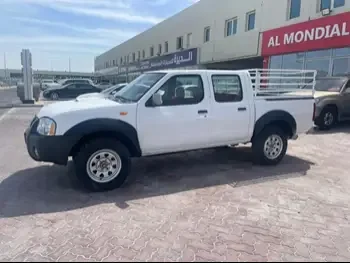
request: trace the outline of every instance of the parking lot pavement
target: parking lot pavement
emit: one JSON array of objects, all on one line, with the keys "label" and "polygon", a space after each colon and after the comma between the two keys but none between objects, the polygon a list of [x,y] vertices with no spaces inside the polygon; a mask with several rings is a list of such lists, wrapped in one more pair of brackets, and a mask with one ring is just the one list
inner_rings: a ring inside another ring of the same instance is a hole
[{"label": "parking lot pavement", "polygon": [[121,189],[107,193],[86,193],[74,178],[71,164],[67,167],[36,163],[29,158],[23,142],[23,132],[37,109],[21,108],[11,110],[0,122],[0,260],[31,261],[123,261],[217,261],[222,260],[239,261],[348,261],[350,257],[350,212],[349,208],[350,166],[350,126],[343,126],[331,132],[301,136],[299,140],[291,142],[288,155],[278,167],[267,167],[251,166],[249,148],[203,151],[169,156],[135,160],[132,179]]},{"label": "parking lot pavement", "polygon": [[16,88],[15,88],[11,87],[13,88],[4,89],[0,89],[0,108],[4,106],[15,104],[21,104],[21,102],[17,96],[17,92]]}]

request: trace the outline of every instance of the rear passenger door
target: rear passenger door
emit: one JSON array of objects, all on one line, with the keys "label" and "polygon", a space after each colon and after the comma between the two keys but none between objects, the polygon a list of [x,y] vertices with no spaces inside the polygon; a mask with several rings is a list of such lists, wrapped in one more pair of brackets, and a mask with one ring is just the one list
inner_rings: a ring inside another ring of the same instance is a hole
[{"label": "rear passenger door", "polygon": [[242,83],[239,75],[231,74],[232,75],[222,74],[209,74],[209,81],[213,95],[213,99],[211,100],[210,119],[212,137],[216,144],[232,144],[251,140],[248,138],[250,122],[251,106],[244,93],[243,92]]}]

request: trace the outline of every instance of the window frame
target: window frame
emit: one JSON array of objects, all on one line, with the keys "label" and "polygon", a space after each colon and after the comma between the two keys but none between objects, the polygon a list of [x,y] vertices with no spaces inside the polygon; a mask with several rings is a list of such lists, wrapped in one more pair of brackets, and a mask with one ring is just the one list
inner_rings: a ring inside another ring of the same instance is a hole
[{"label": "window frame", "polygon": [[154,57],[154,48],[152,45],[150,48],[150,57]]},{"label": "window frame", "polygon": [[[150,108],[170,107],[189,106],[193,105],[197,105],[201,103],[205,98],[205,91],[203,78],[201,74],[182,74],[180,75],[175,75],[171,76],[164,82],[162,84],[155,92],[153,92],[151,97],[146,101],[145,106],[145,107]],[[168,81],[169,81],[174,78],[178,78],[179,77],[199,77],[203,91],[203,95],[201,99],[201,100],[196,103],[185,104],[169,105],[163,105],[157,106],[152,104],[152,100],[153,94],[157,93],[158,91],[162,89],[164,85],[168,83]]]},{"label": "window frame", "polygon": [[[212,27],[208,26],[204,28],[204,43],[206,43],[210,42],[211,36],[211,28]],[[208,41],[207,38],[207,32],[209,32],[208,37]]]},{"label": "window frame", "polygon": [[162,53],[162,44],[158,44],[158,55],[161,55]]},{"label": "window frame", "polygon": [[[238,17],[232,17],[234,18],[227,19],[225,22],[225,37],[228,37],[233,36],[237,34],[238,24]],[[232,23],[232,33],[230,36],[228,33],[228,27],[229,29],[228,25],[231,21]],[[234,30],[234,24],[235,26],[235,32],[234,32],[233,28]]]},{"label": "window frame", "polygon": [[[254,30],[256,27],[256,10],[252,10],[254,11],[247,12],[246,15],[246,32]],[[250,29],[249,26],[250,23],[249,22],[250,20],[249,19],[251,15],[254,15],[254,21],[253,28]]]},{"label": "window frame", "polygon": [[[237,103],[243,101],[244,95],[242,86],[242,82],[240,76],[237,74],[212,74],[211,77],[211,82],[214,98],[215,102],[218,103]],[[237,77],[239,82],[239,86],[241,91],[241,96],[240,100],[232,101],[218,101],[215,95],[215,87],[213,78],[216,77],[223,77],[221,76],[232,77]]]},{"label": "window frame", "polygon": [[[301,16],[302,2],[301,0],[289,0],[288,3],[288,9],[287,20],[290,20],[295,19]],[[292,16],[292,12],[293,8],[292,9],[293,3],[294,1],[298,1],[300,2],[299,6],[298,15],[296,16]]]},{"label": "window frame", "polygon": [[168,41],[165,41],[164,44],[164,53],[168,53],[169,51],[169,45]]},{"label": "window frame", "polygon": [[193,34],[192,33],[188,33],[186,36],[186,47],[189,48],[192,46],[192,38]]},{"label": "window frame", "polygon": [[142,58],[145,59],[146,55],[146,53],[144,49],[142,51]]},{"label": "window frame", "polygon": [[[178,50],[183,49],[183,44],[184,40],[183,42],[183,36],[179,36],[178,38],[177,36],[176,43],[176,49]],[[181,41],[181,45],[179,45],[180,43],[180,39]]]}]

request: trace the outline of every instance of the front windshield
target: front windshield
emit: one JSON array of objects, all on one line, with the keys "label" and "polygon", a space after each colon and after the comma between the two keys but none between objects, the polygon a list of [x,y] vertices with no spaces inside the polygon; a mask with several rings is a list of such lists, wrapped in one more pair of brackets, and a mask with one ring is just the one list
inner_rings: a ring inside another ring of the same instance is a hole
[{"label": "front windshield", "polygon": [[[325,78],[323,79],[317,79],[316,81],[315,90],[318,91],[324,91],[339,92],[342,87],[346,81],[346,79],[344,78]],[[308,85],[309,86],[305,86],[304,89],[312,89],[312,86]]]},{"label": "front windshield", "polygon": [[156,72],[158,73],[147,73],[143,74],[137,78],[127,85],[115,96],[115,99],[118,99],[132,102],[136,102],[142,98],[147,92],[150,88],[151,88],[161,79],[167,74],[165,73],[160,73]]}]

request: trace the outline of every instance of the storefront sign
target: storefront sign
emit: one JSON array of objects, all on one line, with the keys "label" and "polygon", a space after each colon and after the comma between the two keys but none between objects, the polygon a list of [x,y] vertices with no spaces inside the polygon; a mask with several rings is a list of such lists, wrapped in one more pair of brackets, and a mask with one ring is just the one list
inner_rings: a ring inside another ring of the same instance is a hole
[{"label": "storefront sign", "polygon": [[180,67],[192,66],[197,64],[197,52],[198,52],[197,48],[193,48],[195,49],[190,49],[163,56],[157,57],[147,60],[142,61],[128,65],[123,67],[119,67],[119,74],[137,72],[151,71],[153,70],[170,69]]},{"label": "storefront sign", "polygon": [[350,45],[350,12],[321,18],[318,19],[292,25],[263,32],[262,41],[262,56],[281,54],[288,53],[322,49],[345,47]]}]

